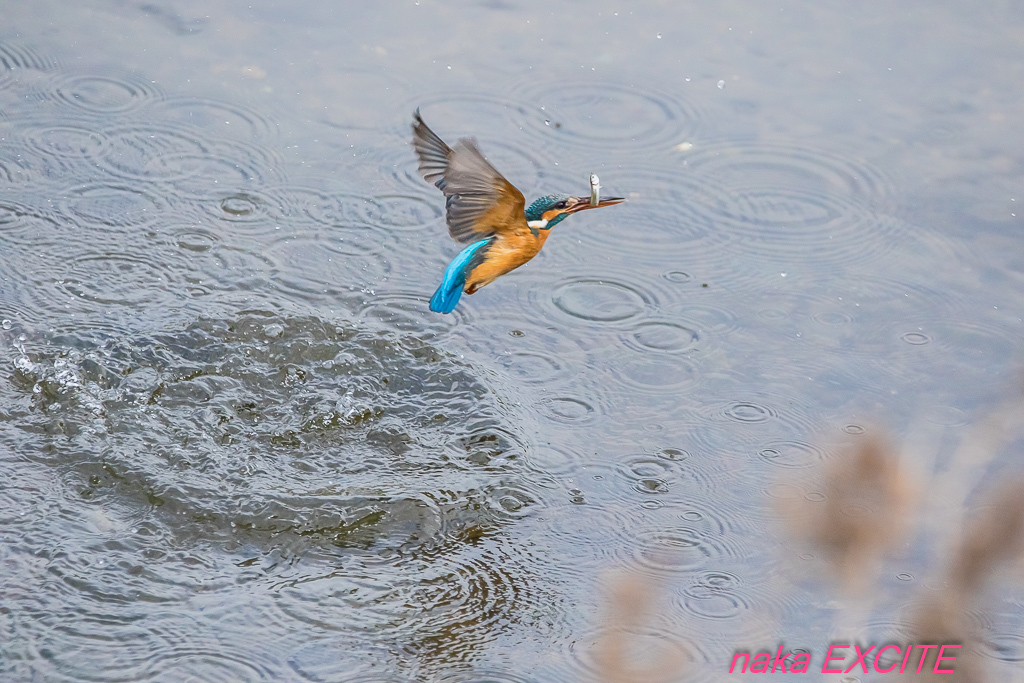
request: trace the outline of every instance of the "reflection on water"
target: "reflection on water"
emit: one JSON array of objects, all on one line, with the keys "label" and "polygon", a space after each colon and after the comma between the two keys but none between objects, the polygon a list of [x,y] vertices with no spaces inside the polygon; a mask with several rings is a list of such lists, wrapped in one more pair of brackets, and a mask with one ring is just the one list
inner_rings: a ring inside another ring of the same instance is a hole
[{"label": "reflection on water", "polygon": [[[1021,174],[1008,122],[1021,118],[1015,67],[1000,52],[1020,19],[929,9],[914,27],[888,16],[924,47],[911,55],[885,31],[864,45],[865,22],[839,7],[732,8],[557,8],[533,3],[393,6],[386,19],[373,7],[166,6],[99,2],[87,9],[16,3],[0,40],[0,559],[6,577],[0,619],[0,678],[15,680],[588,681],[602,674],[601,573],[621,566],[665,593],[659,619],[626,629],[640,656],[668,647],[685,665],[684,680],[718,680],[733,650],[799,641],[819,653],[834,610],[794,581],[773,540],[779,502],[827,500],[820,484],[791,478],[843,460],[835,442],[883,416],[895,429],[924,424],[937,442],[957,443],[1018,359],[1022,328],[1016,232]],[[532,263],[464,301],[451,316],[430,315],[425,303],[456,248],[445,235],[442,197],[419,176],[409,140],[409,115],[418,105],[445,139],[476,135],[491,162],[527,195],[584,191],[591,171],[627,203],[559,226]],[[911,549],[864,627],[863,641],[911,632],[907,616],[886,611],[928,567],[927,551]],[[1020,626],[1005,607],[980,626],[988,660],[1019,661]],[[977,61],[942,62],[948,30],[967,23],[986,39],[963,47]],[[954,456],[937,446],[936,468]]]}]

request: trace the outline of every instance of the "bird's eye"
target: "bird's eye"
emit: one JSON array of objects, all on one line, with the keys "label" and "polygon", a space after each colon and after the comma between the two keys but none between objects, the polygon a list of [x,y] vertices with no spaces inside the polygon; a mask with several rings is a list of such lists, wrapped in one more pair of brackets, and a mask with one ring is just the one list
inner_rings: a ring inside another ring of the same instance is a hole
[{"label": "bird's eye", "polygon": [[563,200],[564,201],[561,201],[556,204],[556,208],[566,208],[567,204],[567,202]]}]

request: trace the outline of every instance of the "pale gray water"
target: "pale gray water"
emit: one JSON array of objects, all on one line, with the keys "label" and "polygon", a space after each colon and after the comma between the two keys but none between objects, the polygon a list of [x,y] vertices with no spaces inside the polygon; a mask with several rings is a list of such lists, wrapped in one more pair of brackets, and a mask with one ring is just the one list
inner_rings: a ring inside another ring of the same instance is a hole
[{"label": "pale gray water", "polygon": [[[618,569],[658,579],[662,609],[638,641],[682,643],[692,661],[684,680],[721,680],[733,650],[793,644],[824,652],[833,615],[828,591],[795,575],[779,540],[773,501],[789,478],[837,455],[841,436],[881,422],[896,434],[922,430],[939,445],[933,471],[943,472],[959,439],[1012,391],[1024,324],[1024,257],[1021,242],[1024,13],[1014,3],[661,3],[423,2],[388,3],[6,2],[0,32],[0,673],[2,681],[584,681],[596,676],[592,645],[602,625],[602,573]],[[457,249],[444,230],[442,195],[418,176],[408,128],[415,107],[446,141],[474,135],[491,160],[528,198],[553,191],[586,194],[589,172],[628,204],[567,219],[533,262],[471,296],[450,317],[429,313],[426,302]],[[932,538],[922,537],[885,569],[865,639],[899,638],[907,626],[898,606],[930,576]],[[996,673],[1024,658],[1019,588],[977,620],[991,645],[978,647]],[[983,483],[1015,469],[1010,450],[977,476]]]}]

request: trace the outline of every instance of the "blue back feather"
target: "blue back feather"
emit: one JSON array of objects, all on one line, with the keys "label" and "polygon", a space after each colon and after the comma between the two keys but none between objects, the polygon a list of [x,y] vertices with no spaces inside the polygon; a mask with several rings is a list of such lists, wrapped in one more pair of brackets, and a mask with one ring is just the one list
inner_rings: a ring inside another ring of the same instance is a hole
[{"label": "blue back feather", "polygon": [[446,268],[442,282],[435,292],[430,301],[430,307],[432,311],[446,314],[452,312],[460,300],[468,273],[477,263],[471,263],[479,251],[490,242],[492,238],[487,238],[473,243],[466,247]]}]

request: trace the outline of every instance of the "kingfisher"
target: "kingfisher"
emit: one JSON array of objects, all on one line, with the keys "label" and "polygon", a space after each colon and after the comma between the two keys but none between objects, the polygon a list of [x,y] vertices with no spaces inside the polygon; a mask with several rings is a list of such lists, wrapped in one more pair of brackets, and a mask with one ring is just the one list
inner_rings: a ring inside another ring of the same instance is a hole
[{"label": "kingfisher", "polygon": [[458,242],[467,245],[446,268],[442,281],[430,301],[431,311],[447,314],[455,309],[463,292],[472,294],[501,276],[527,263],[541,250],[553,227],[570,215],[583,210],[622,203],[626,199],[618,197],[599,198],[596,175],[591,177],[592,189],[590,198],[551,193],[535,200],[526,208],[524,195],[503,176],[484,158],[472,138],[462,138],[451,148],[426,125],[417,108],[413,122],[413,144],[419,159],[419,170],[425,179],[438,187],[446,196],[446,220],[450,236]]}]

